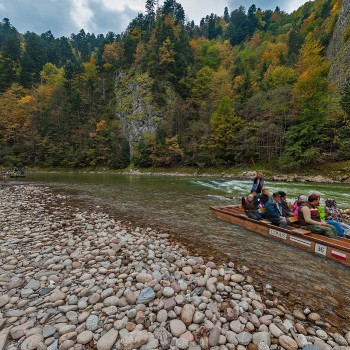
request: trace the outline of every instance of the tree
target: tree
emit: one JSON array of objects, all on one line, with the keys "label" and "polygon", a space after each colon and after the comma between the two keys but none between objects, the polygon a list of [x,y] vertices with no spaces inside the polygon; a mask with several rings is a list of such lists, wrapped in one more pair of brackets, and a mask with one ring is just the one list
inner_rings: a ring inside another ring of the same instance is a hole
[{"label": "tree", "polygon": [[155,10],[156,0],[146,0],[146,12],[148,19],[150,23],[151,25],[155,19]]},{"label": "tree", "polygon": [[228,7],[225,7],[224,12],[224,17],[223,17],[225,22],[228,23],[229,23],[230,17]]},{"label": "tree", "polygon": [[249,7],[248,11],[247,22],[247,27],[249,36],[252,36],[255,31],[258,27],[258,20],[256,16],[257,9],[255,5],[253,3],[253,5]]},{"label": "tree", "polygon": [[241,44],[246,38],[248,35],[248,22],[244,7],[241,6],[239,9],[234,10],[231,14],[229,25],[226,31],[225,37],[230,40],[230,41],[233,46]]},{"label": "tree", "polygon": [[350,118],[350,77],[349,77],[341,93],[341,105],[343,109],[347,114]]},{"label": "tree", "polygon": [[229,97],[224,97],[220,102],[210,121],[213,132],[210,138],[209,147],[218,157],[228,163],[232,164],[236,162],[236,158],[238,155],[238,149],[237,145],[239,132],[243,124],[243,120],[235,115],[233,107],[233,102]]}]

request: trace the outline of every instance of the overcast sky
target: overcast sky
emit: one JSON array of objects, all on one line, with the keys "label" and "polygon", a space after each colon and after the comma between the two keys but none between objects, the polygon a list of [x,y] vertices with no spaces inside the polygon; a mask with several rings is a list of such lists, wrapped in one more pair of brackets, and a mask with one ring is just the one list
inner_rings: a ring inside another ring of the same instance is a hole
[{"label": "overcast sky", "polygon": [[[0,0],[0,18],[9,18],[12,24],[17,28],[19,32],[33,31],[37,33],[41,33],[51,30],[55,36],[68,36],[72,33],[77,32],[82,28],[86,31],[105,34],[109,31],[119,33],[125,30],[131,19],[135,17],[139,12],[143,12],[145,0]],[[247,8],[253,4],[264,9],[273,9],[277,6],[286,11],[291,12],[307,1],[304,0],[178,0],[183,6],[186,12],[188,19],[199,23],[200,19],[208,14],[213,13],[221,15],[226,5],[231,11],[241,5]],[[164,1],[159,0],[160,4]]]}]

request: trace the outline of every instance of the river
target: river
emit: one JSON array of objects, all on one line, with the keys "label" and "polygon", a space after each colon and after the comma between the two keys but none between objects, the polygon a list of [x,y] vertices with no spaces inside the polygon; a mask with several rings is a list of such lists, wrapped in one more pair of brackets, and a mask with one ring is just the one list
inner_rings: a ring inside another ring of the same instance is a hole
[{"label": "river", "polygon": [[[286,303],[295,307],[308,306],[312,309],[321,313],[329,322],[343,328],[350,320],[350,269],[341,265],[290,246],[257,235],[239,227],[218,221],[209,215],[209,206],[232,204],[232,200],[226,197],[240,197],[249,193],[251,181],[211,178],[147,176],[99,174],[30,174],[24,179],[11,180],[6,183],[30,183],[49,186],[61,190],[69,190],[77,199],[105,207],[116,212],[121,219],[129,220],[139,225],[149,225],[158,228],[168,229],[175,233],[178,239],[186,243],[192,249],[199,254],[211,255],[218,259],[230,260],[240,265],[244,265],[251,269],[251,273],[260,285],[271,284],[275,290],[281,292]],[[324,200],[328,196],[335,197],[340,207],[350,208],[350,196],[347,185],[333,184],[294,183],[272,182],[267,184],[271,193],[277,190],[285,190],[293,203],[298,194],[319,193]]]}]

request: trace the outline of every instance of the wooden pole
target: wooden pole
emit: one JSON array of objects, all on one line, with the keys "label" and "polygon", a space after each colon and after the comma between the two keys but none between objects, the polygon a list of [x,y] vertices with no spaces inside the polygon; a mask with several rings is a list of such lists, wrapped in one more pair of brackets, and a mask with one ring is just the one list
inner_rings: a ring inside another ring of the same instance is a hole
[{"label": "wooden pole", "polygon": [[257,170],[254,159],[253,158],[252,156],[251,158],[252,162],[255,172],[258,173]]}]

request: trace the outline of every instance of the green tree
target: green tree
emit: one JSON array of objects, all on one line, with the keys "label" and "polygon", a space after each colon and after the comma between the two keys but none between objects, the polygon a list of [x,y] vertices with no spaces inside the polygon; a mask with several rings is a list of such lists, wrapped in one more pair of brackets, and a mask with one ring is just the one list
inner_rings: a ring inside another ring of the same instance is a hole
[{"label": "green tree", "polygon": [[238,149],[239,132],[243,124],[243,120],[235,115],[235,112],[233,106],[233,102],[229,97],[224,97],[220,102],[210,121],[211,126],[213,131],[209,143],[209,148],[214,152],[217,157],[227,163],[234,164],[236,161],[239,154]]}]

